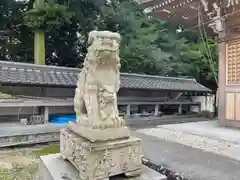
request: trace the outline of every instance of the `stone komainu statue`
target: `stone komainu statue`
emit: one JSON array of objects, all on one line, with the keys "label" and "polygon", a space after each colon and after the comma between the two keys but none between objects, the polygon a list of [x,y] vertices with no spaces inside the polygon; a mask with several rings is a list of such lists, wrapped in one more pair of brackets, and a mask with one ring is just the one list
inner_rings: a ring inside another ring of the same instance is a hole
[{"label": "stone komainu statue", "polygon": [[81,124],[81,125],[99,129],[112,128],[120,128],[125,126],[123,119],[119,117],[117,103],[117,93],[119,89],[120,85],[120,61],[119,54],[120,36],[118,33],[114,33],[107,31],[93,31],[89,33],[88,42],[90,46],[88,48],[88,52],[85,59],[84,63],[84,67],[79,75],[79,79],[78,81],[74,99],[74,107],[77,117],[77,123]]}]

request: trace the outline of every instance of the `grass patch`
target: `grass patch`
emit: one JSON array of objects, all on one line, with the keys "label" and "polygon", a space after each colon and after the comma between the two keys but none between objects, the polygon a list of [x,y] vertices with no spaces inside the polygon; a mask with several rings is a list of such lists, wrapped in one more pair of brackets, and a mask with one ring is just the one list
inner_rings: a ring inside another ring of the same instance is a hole
[{"label": "grass patch", "polygon": [[0,155],[0,180],[39,180],[40,176],[39,172],[38,171],[38,166],[40,158],[40,156],[51,154],[59,153],[60,151],[60,145],[58,144],[52,144],[47,146],[43,146],[42,148],[29,148],[17,150],[16,151],[2,152]]},{"label": "grass patch", "polygon": [[60,145],[58,144],[54,144],[56,145],[51,145],[47,147],[43,148],[39,150],[36,150],[32,152],[34,156],[39,157],[45,155],[51,154],[55,154],[60,152]]},{"label": "grass patch", "polygon": [[33,180],[36,173],[37,173],[38,169],[38,168],[37,164],[32,164],[25,166],[20,165],[22,164],[15,164],[13,168],[11,169],[0,169],[0,180]]},{"label": "grass patch", "polygon": [[2,98],[6,99],[4,98],[11,98],[12,96],[8,94],[0,92],[0,99]]}]

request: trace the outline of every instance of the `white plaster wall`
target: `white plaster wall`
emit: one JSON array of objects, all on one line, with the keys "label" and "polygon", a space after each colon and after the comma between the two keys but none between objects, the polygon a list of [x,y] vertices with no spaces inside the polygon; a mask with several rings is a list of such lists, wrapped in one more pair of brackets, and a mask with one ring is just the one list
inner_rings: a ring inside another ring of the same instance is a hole
[{"label": "white plaster wall", "polygon": [[[215,112],[214,104],[215,98],[215,96],[213,95],[209,95],[207,96],[193,96],[192,98],[193,102],[200,102],[201,104],[200,112],[201,111]],[[191,106],[190,109],[190,111],[194,112],[198,112],[199,111],[197,106]]]}]

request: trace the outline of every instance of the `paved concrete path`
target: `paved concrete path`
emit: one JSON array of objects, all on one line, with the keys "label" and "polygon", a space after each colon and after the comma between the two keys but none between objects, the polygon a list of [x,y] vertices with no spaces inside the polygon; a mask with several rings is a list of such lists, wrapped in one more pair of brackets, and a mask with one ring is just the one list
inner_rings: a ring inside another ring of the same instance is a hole
[{"label": "paved concrete path", "polygon": [[151,136],[146,135],[141,133],[134,132],[135,135],[139,137],[143,140],[143,146],[144,152],[146,157],[150,159],[157,164],[163,165],[173,171],[175,171],[188,178],[192,180],[240,180],[240,161],[235,160],[225,157],[221,156],[182,145],[177,143],[171,142],[164,140]]}]

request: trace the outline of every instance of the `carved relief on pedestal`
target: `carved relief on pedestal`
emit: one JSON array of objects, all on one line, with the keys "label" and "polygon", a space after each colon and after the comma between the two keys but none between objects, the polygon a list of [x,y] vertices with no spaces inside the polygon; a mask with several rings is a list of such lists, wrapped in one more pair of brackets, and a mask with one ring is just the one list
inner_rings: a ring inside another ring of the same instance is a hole
[{"label": "carved relief on pedestal", "polygon": [[61,131],[61,155],[70,161],[79,171],[79,175],[81,180],[98,180],[110,177],[119,174],[142,170],[141,169],[141,157],[142,153],[140,144],[140,140],[137,138],[132,138],[124,140],[120,140],[115,142],[109,143],[104,142],[98,143],[90,143],[79,136],[70,131],[65,129]]},{"label": "carved relief on pedestal", "polygon": [[89,164],[87,157],[89,154],[89,144],[88,142],[83,140],[81,142],[73,135],[75,134],[67,133],[69,131],[65,130],[62,130],[60,137],[60,151],[62,155],[75,165],[78,170],[81,171],[83,176],[86,172],[88,168]]},{"label": "carved relief on pedestal", "polygon": [[107,177],[116,175],[122,173],[134,171],[138,169],[141,169],[140,152],[140,146],[136,145],[132,146],[130,146],[122,147],[118,149],[113,148],[100,151],[98,157],[94,160],[93,167],[94,170],[93,175],[96,177],[100,179],[103,177]]},{"label": "carved relief on pedestal", "polygon": [[226,63],[227,65],[226,70],[227,84],[231,85],[232,84],[240,84],[240,38],[239,40],[233,41],[228,43],[227,46],[227,58]]}]

